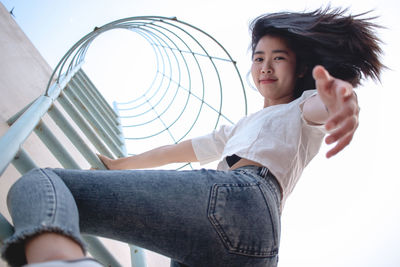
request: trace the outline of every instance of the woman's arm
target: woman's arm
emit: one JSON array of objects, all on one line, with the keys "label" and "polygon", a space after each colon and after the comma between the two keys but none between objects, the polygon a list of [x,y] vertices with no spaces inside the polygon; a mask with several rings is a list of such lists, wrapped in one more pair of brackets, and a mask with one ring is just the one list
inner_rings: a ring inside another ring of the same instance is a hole
[{"label": "woman's arm", "polygon": [[317,125],[321,125],[325,124],[328,119],[330,113],[328,109],[323,102],[320,97],[319,94],[315,94],[304,102],[302,110],[303,112],[304,117],[309,123]]},{"label": "woman's arm", "polygon": [[311,123],[320,124],[325,124],[325,128],[329,131],[331,131],[325,141],[328,145],[337,142],[333,148],[327,152],[327,158],[331,157],[339,152],[350,143],[358,126],[359,107],[358,105],[357,98],[353,91],[353,86],[347,82],[330,76],[327,70],[321,66],[316,66],[313,71],[313,75],[315,80],[318,93],[317,95],[308,99],[303,106],[303,114],[305,119]]},{"label": "woman's arm", "polygon": [[119,169],[137,169],[157,167],[171,163],[184,162],[194,162],[198,161],[196,157],[195,153],[193,149],[191,140],[187,140],[180,143],[176,144],[159,147],[137,155],[116,159],[111,159],[107,157],[102,155],[98,155],[100,159],[108,169],[112,170]]}]

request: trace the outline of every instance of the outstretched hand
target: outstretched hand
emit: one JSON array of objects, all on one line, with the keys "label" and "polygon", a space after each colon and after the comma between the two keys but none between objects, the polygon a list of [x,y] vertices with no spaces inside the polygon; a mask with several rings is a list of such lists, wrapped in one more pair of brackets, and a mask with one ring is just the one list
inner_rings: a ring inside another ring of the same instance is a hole
[{"label": "outstretched hand", "polygon": [[359,108],[356,95],[353,92],[353,86],[349,83],[345,81],[332,77],[324,67],[320,66],[316,66],[313,70],[313,76],[316,82],[316,86],[320,97],[327,109],[329,116],[325,124],[325,128],[329,131],[331,131],[324,141],[328,144],[331,144],[337,142],[335,146],[328,151],[326,155],[328,158],[335,155],[346,147],[351,141],[358,126]]}]

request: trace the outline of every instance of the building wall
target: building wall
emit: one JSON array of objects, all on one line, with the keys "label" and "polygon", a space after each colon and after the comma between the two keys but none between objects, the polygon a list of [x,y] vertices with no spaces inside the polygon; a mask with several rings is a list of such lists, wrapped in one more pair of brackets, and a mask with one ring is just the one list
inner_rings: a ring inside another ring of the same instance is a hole
[{"label": "building wall", "polygon": [[[6,121],[12,116],[45,92],[47,84],[52,72],[51,68],[14,20],[14,19],[0,2],[0,136],[3,136],[9,127]],[[23,147],[39,167],[61,167],[61,165],[41,142],[37,136],[33,133],[24,144]],[[6,199],[7,193],[10,187],[20,176],[17,170],[10,164],[6,170],[0,178],[0,211],[10,222],[11,220],[6,205]],[[45,115],[43,120],[55,133],[57,137],[66,147],[81,167],[85,169],[90,167],[86,161],[78,152],[58,128],[48,115]],[[128,245],[114,241],[102,239],[106,245],[119,261],[126,267],[130,262]],[[6,266],[5,262],[0,260],[0,267]]]},{"label": "building wall", "polygon": [[[6,122],[8,119],[43,93],[52,71],[50,67],[36,49],[19,27],[4,6],[0,2],[0,135],[2,136],[9,128]],[[5,198],[9,187],[19,175],[13,166],[9,166],[5,173],[0,178],[0,207],[2,214],[9,218],[5,206]],[[40,147],[36,136],[31,136],[24,146],[27,151],[38,151],[32,155],[33,157],[39,153],[44,153]],[[58,164],[47,156],[38,158],[39,163]]]}]

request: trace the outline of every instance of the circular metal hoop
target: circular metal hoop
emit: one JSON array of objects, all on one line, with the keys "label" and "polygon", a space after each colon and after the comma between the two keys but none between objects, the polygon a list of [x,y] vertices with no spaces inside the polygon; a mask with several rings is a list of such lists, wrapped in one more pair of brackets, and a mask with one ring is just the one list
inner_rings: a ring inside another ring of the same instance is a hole
[{"label": "circular metal hoop", "polygon": [[80,40],[68,51],[58,64],[49,82],[48,89],[54,77],[59,77],[67,73],[77,65],[83,63],[88,49],[94,40],[103,33],[115,29],[126,29],[145,39],[151,47],[157,62],[152,80],[151,85],[140,94],[124,102],[114,103],[114,108],[119,115],[123,129],[128,152],[137,153],[150,147],[172,142],[176,143],[184,139],[195,135],[208,133],[222,124],[231,124],[247,113],[247,100],[243,82],[235,62],[223,46],[211,36],[198,28],[173,18],[151,16],[127,18],[115,21],[95,29]]}]

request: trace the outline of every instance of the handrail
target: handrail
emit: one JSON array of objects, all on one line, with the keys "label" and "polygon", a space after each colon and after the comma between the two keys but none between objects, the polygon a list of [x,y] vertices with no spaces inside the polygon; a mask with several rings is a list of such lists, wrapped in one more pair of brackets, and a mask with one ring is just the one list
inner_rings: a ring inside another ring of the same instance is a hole
[{"label": "handrail", "polygon": [[[22,148],[22,145],[32,132],[36,133],[42,141],[65,168],[72,168],[76,169],[80,168],[57,138],[41,119],[47,113],[51,116],[59,127],[64,130],[65,135],[68,137],[86,159],[95,167],[104,169],[104,165],[99,160],[63,116],[55,105],[55,101],[65,97],[62,92],[69,83],[78,78],[77,73],[82,72],[80,63],[71,70],[50,87],[47,95],[42,95],[14,116],[8,120],[10,127],[0,140],[0,175],[4,172],[8,164],[12,162],[17,169],[22,174],[37,166],[29,156]],[[113,256],[95,236],[84,236],[89,248],[90,253],[103,263],[110,266],[121,266]],[[14,232],[13,227],[1,213],[0,215],[0,244],[9,236]],[[65,110],[70,113],[74,113],[73,106]],[[76,121],[79,124],[87,123],[83,121]],[[63,99],[64,106],[68,100]],[[97,142],[90,136],[89,140]],[[78,88],[82,91],[86,88]]]},{"label": "handrail", "polygon": [[61,80],[50,88],[48,96],[43,95],[38,98],[8,130],[0,140],[0,175],[2,175],[8,165],[13,159],[20,149],[22,145],[31,133],[58,96],[62,90],[71,79],[72,77],[81,66],[77,65],[72,72],[67,75]]},{"label": "handrail", "polygon": [[[230,64],[234,71],[230,78],[234,76],[239,80],[239,91],[242,90],[244,102],[244,114],[247,115],[247,100],[242,79],[235,62],[223,46],[207,33],[188,23],[172,18],[153,16],[144,16],[122,19],[109,23],[87,34],[71,47],[59,62],[51,75],[45,93],[9,120],[10,127],[0,141],[0,176],[11,161],[21,174],[37,166],[21,146],[33,131],[35,132],[56,158],[66,168],[79,168],[79,164],[71,157],[57,138],[42,119],[47,112],[50,116],[81,154],[92,166],[100,169],[105,168],[82,138],[69,123],[55,104],[56,100],[99,152],[110,157],[117,157],[129,155],[124,141],[153,137],[166,131],[173,142],[177,143],[187,136],[197,123],[203,109],[207,108],[218,116],[212,125],[215,129],[222,119],[231,124],[235,120],[223,112],[223,78],[218,63]],[[135,99],[119,103],[115,102],[112,109],[81,68],[90,45],[101,34],[112,29],[124,29],[132,31],[145,39],[152,47],[157,61],[155,75],[149,88],[140,96]],[[109,266],[121,266],[106,250],[98,239],[90,236],[84,238],[88,240],[91,253]],[[145,137],[124,136],[123,128],[137,127],[149,124],[157,119],[165,129],[156,130]],[[188,109],[194,112],[194,121],[186,123],[185,132],[177,138],[172,129]],[[217,104],[211,104],[206,102],[207,80],[211,72],[216,82],[214,88],[218,93]],[[172,120],[165,120],[164,116],[178,100],[178,94],[184,94],[185,100],[176,117]],[[132,266],[145,266],[143,251],[139,248],[131,245]],[[12,231],[12,226],[0,213],[0,244]],[[143,123],[132,124],[124,121],[144,114],[154,116]],[[217,47],[220,54],[204,45],[195,37],[197,33]],[[200,105],[192,110],[189,103],[193,98]],[[134,115],[135,109],[140,110],[145,104],[149,108]],[[202,62],[207,62],[209,69],[205,70]],[[181,168],[188,166],[192,168],[191,164],[185,164]]]}]

